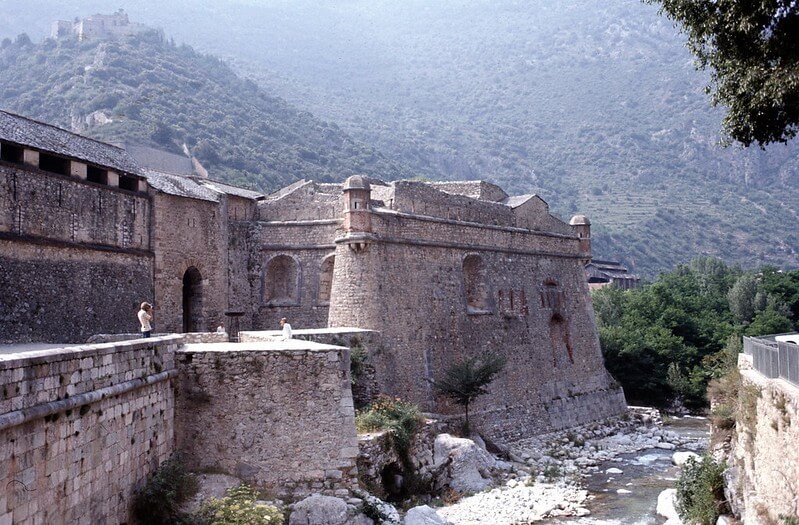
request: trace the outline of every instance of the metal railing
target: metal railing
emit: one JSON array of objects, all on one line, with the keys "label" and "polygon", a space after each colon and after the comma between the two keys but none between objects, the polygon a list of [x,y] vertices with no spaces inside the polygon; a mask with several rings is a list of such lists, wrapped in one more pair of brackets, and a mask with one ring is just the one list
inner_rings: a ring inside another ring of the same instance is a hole
[{"label": "metal railing", "polygon": [[799,386],[799,346],[791,343],[773,341],[773,336],[768,336],[772,339],[747,337],[743,338],[744,354],[752,356],[753,368],[768,378],[781,378]]}]

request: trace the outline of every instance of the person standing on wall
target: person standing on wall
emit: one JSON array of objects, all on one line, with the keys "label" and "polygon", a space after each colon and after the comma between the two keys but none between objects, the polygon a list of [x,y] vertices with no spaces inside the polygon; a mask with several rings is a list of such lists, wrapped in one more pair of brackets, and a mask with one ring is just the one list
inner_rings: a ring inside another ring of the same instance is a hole
[{"label": "person standing on wall", "polygon": [[283,333],[282,334],[282,340],[290,340],[292,337],[292,328],[285,317],[280,320],[280,324],[282,328]]},{"label": "person standing on wall", "polygon": [[153,319],[153,306],[146,302],[142,302],[138,314],[138,319],[140,323],[142,336],[144,338],[150,338],[152,329],[151,322]]}]

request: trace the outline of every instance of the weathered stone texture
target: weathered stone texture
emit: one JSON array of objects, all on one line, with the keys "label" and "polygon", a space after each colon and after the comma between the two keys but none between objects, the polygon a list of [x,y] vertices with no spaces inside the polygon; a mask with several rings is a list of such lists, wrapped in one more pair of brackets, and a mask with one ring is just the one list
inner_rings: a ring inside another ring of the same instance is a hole
[{"label": "weathered stone texture", "polygon": [[300,496],[316,492],[340,495],[357,484],[356,458],[358,453],[349,375],[349,353],[347,349],[291,340],[280,349],[268,350],[270,343],[241,343],[237,345],[187,345],[178,354],[180,377],[177,432],[179,445],[189,466],[196,469],[218,469],[280,494]]},{"label": "weathered stone texture", "polygon": [[[387,350],[374,357],[379,383],[388,393],[412,400],[428,411],[443,413],[461,412],[459,408],[436,396],[426,379],[438,378],[450,364],[461,357],[489,350],[506,355],[509,363],[490,388],[490,394],[479,399],[474,406],[474,421],[492,438],[508,440],[618,414],[625,408],[623,395],[604,368],[576,236],[432,220],[426,217],[396,216],[377,210],[373,218],[373,238],[364,250],[354,250],[344,237],[337,246],[330,317],[330,326],[355,326],[380,331]],[[467,256],[479,256],[484,271],[479,277],[485,298],[482,309],[470,309],[463,262]]]},{"label": "weathered stone texture", "polygon": [[174,372],[174,350],[180,338],[171,337],[98,345],[71,350],[52,350],[0,356],[0,383],[3,389],[0,401],[0,483],[0,523],[28,524],[105,523],[129,523],[132,491],[174,451],[174,397],[169,378]]},{"label": "weathered stone texture", "polygon": [[3,234],[109,247],[144,250],[149,250],[149,223],[150,201],[147,195],[100,186],[80,181],[72,177],[0,164],[0,230]]},{"label": "weathered stone texture", "polygon": [[[212,331],[225,320],[224,314],[227,308],[227,255],[228,243],[227,214],[223,203],[157,193],[154,198],[155,308],[154,330],[166,332],[201,331]],[[200,289],[194,291],[199,297],[193,309],[189,326],[184,326],[184,277],[190,268],[196,268],[201,279]]]},{"label": "weathered stone texture", "polygon": [[728,482],[734,503],[743,523],[779,523],[781,517],[797,516],[799,500],[799,450],[796,445],[799,441],[799,388],[781,379],[769,379],[753,369],[743,369],[737,421],[732,441],[732,448],[727,462],[731,468]]},{"label": "weathered stone texture", "polygon": [[[286,316],[294,328],[322,327],[327,325],[330,296],[329,288],[333,273],[327,281],[328,291],[325,296],[322,274],[325,261],[335,255],[334,237],[339,220],[329,220],[310,223],[284,221],[278,222],[258,222],[251,227],[249,232],[252,237],[247,254],[250,292],[247,310],[251,312],[251,328],[257,330],[279,329],[279,320]],[[295,267],[290,274],[288,297],[272,298],[269,293],[270,283],[282,277],[274,275],[272,261],[277,257],[290,257]]]},{"label": "weathered stone texture", "polygon": [[0,343],[44,341],[58,343],[81,343],[95,333],[131,332],[140,328],[136,316],[140,302],[152,296],[152,282],[153,260],[151,256],[101,251],[76,247],[56,247],[42,244],[0,239]]}]

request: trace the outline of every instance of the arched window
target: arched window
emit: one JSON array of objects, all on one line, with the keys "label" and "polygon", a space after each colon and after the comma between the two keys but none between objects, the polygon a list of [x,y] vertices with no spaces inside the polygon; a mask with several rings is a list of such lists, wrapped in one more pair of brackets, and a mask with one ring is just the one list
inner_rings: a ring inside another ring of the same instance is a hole
[{"label": "arched window", "polygon": [[471,254],[466,256],[463,261],[463,275],[466,298],[467,310],[470,313],[490,313],[489,294],[486,278],[486,273],[485,266],[481,257],[475,254]]},{"label": "arched window", "polygon": [[322,260],[319,281],[318,301],[320,305],[328,305],[330,301],[332,285],[335,256],[334,254],[330,254]]},{"label": "arched window", "polygon": [[199,271],[196,267],[192,266],[187,269],[183,277],[182,299],[183,313],[183,332],[194,332],[201,331],[202,318],[202,277]]},{"label": "arched window", "polygon": [[554,313],[560,314],[562,307],[562,297],[563,295],[558,282],[553,279],[547,279],[542,285],[540,289],[541,295],[541,308],[550,309]]},{"label": "arched window", "polygon": [[278,255],[269,260],[266,269],[264,285],[264,299],[267,304],[272,305],[295,305],[299,304],[299,266],[297,262],[294,258],[287,255]]},{"label": "arched window", "polygon": [[566,355],[570,363],[574,364],[573,352],[570,341],[568,331],[568,327],[565,321],[559,314],[554,314],[551,319],[549,325],[553,356],[553,366],[558,367],[559,363],[565,363]]}]

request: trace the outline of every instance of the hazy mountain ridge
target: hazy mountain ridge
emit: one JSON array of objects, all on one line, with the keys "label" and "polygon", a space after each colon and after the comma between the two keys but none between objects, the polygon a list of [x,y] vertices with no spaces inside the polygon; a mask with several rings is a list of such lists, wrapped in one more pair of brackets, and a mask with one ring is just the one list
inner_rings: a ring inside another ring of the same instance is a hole
[{"label": "hazy mountain ridge", "polygon": [[[161,6],[146,0],[128,8],[132,18],[156,25],[202,49],[240,59],[235,68],[293,104],[341,126],[343,130],[420,175],[433,178],[483,178],[498,182],[511,192],[539,192],[562,217],[585,211],[595,224],[597,256],[623,258],[648,275],[703,253],[753,267],[767,262],[783,267],[798,267],[799,154],[796,145],[771,147],[768,153],[717,148],[721,110],[711,108],[703,89],[707,76],[697,72],[679,34],[652,7],[633,1],[555,3],[548,0],[440,1],[343,0],[335,3],[305,0],[261,2],[201,2],[180,0]],[[82,6],[82,15],[100,9],[101,1],[69,0],[63,5],[44,0],[38,9]],[[398,168],[390,177],[408,171]]]}]

